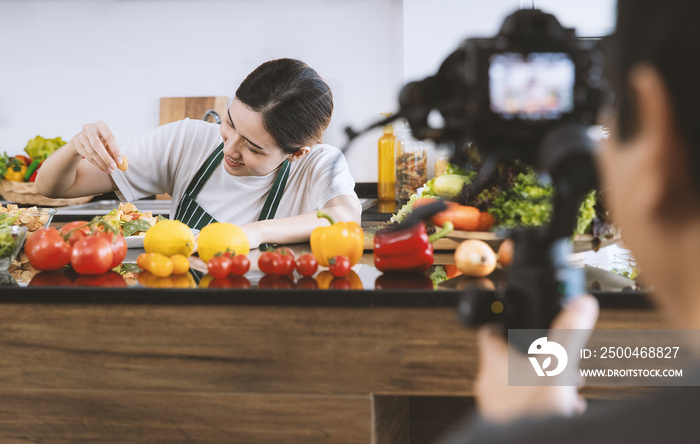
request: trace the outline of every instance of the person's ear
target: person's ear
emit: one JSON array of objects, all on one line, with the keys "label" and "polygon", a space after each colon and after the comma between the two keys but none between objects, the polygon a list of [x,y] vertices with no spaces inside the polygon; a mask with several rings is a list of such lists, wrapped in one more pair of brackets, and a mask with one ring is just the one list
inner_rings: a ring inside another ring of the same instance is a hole
[{"label": "person's ear", "polygon": [[689,167],[688,148],[679,132],[675,114],[668,89],[658,70],[648,65],[644,65],[631,69],[628,81],[635,94],[638,120],[638,132],[635,138],[640,146],[632,149],[640,149],[639,155],[643,157],[636,164],[639,170],[635,172],[640,179],[638,192],[642,194],[652,215],[668,215],[669,209],[678,208],[679,199],[693,194],[693,183]]},{"label": "person's ear", "polygon": [[294,162],[300,159],[309,152],[311,148],[307,146],[304,146],[288,156],[287,159],[292,162]]}]

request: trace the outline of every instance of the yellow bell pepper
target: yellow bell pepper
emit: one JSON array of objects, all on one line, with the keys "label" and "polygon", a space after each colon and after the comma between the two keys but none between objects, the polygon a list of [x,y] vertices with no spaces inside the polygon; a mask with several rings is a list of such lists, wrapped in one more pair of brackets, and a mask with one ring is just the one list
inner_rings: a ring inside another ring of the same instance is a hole
[{"label": "yellow bell pepper", "polygon": [[321,266],[328,266],[330,258],[339,255],[348,256],[351,266],[358,263],[363,253],[364,245],[364,234],[360,225],[355,222],[341,222],[335,223],[331,216],[318,210],[317,217],[328,219],[331,225],[327,227],[318,227],[313,230],[310,237],[310,242],[312,253]]},{"label": "yellow bell pepper", "polygon": [[7,169],[4,179],[11,181],[23,182],[26,170],[27,170],[27,166],[21,162],[13,159]]}]

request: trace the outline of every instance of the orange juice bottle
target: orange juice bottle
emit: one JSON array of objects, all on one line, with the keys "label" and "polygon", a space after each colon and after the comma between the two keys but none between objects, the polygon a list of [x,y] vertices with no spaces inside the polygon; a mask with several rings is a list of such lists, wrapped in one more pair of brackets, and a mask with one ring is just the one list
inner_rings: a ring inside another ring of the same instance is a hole
[{"label": "orange juice bottle", "polygon": [[[378,196],[380,201],[395,201],[395,179],[396,175],[395,168],[395,142],[396,138],[393,133],[393,125],[386,125],[383,130],[384,134],[378,139]],[[391,113],[383,113],[384,117],[388,117]]]}]

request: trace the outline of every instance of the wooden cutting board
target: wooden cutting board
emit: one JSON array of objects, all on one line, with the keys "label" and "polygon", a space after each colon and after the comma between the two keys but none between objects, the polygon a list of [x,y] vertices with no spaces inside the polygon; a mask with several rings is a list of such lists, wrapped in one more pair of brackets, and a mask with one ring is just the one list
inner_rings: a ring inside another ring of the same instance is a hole
[{"label": "wooden cutting board", "polygon": [[222,96],[214,97],[165,97],[160,99],[160,125],[188,118],[195,119],[201,119],[205,112],[211,109],[215,110],[223,120],[226,115],[228,107],[228,97]]},{"label": "wooden cutting board", "polygon": [[[465,240],[472,239],[482,240],[496,251],[504,239],[491,232],[472,232],[468,231],[454,230],[445,237],[433,242],[433,246],[434,250],[455,250],[458,245]],[[573,252],[578,253],[588,251],[593,249],[592,243],[593,239],[593,235],[575,235],[573,243]],[[365,230],[364,245],[364,250],[373,250],[374,246],[373,236],[375,231],[381,227],[380,225],[373,225],[372,227]],[[618,236],[609,239],[603,239],[600,248],[615,244],[620,241],[620,237]]]},{"label": "wooden cutting board", "polygon": [[[225,118],[228,107],[228,97],[222,96],[217,96],[213,97],[165,97],[160,99],[160,111],[159,126],[187,118],[200,120],[207,111],[212,109],[216,111],[222,120]],[[156,195],[156,199],[161,200],[169,200],[172,198],[167,194]],[[208,121],[214,122],[213,117],[209,117]]]},{"label": "wooden cutting board", "polygon": [[[433,243],[434,250],[455,250],[458,245],[463,241],[469,239],[478,239],[483,241],[490,245],[492,248],[497,249],[503,239],[490,232],[472,232],[456,230],[447,235],[446,237],[439,239]],[[371,230],[365,230],[364,247],[365,250],[373,250],[374,246],[374,242],[373,238],[375,230],[369,229]]]}]

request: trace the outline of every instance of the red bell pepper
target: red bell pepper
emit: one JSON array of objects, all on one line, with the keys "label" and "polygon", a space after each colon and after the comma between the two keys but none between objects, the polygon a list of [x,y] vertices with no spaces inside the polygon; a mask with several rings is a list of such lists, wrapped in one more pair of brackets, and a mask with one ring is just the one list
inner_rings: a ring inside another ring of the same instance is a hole
[{"label": "red bell pepper", "polygon": [[446,222],[442,229],[429,237],[423,220],[432,216],[437,213],[446,209],[446,204],[438,200],[423,207],[414,209],[408,219],[399,225],[379,230],[374,237],[374,259],[375,265],[381,272],[421,272],[427,270],[433,263],[433,251],[432,242],[452,231],[454,225],[450,222]]},{"label": "red bell pepper", "polygon": [[374,259],[376,268],[383,272],[397,271],[406,272],[421,272],[427,270],[433,263],[433,249],[432,242],[452,231],[452,224],[448,222],[440,231],[430,236],[427,235],[426,228],[422,221],[412,226],[400,229],[386,228],[378,231],[374,237]]}]

